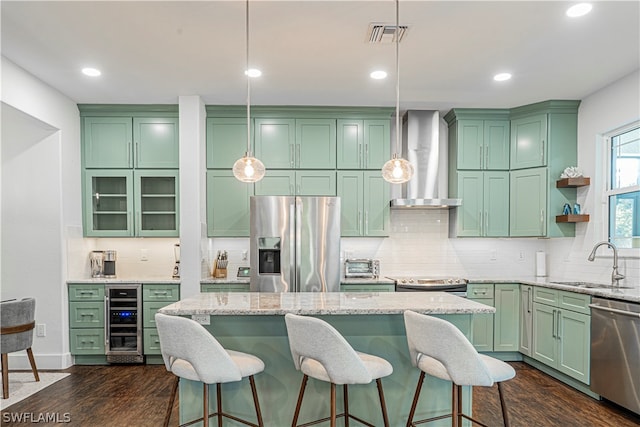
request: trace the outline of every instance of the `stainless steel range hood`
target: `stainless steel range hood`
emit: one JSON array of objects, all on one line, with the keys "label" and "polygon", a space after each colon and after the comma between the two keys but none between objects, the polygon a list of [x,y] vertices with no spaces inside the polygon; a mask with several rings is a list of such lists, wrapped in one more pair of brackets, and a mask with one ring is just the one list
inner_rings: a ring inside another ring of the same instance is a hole
[{"label": "stainless steel range hood", "polygon": [[410,181],[402,185],[400,189],[392,189],[391,208],[416,208],[445,209],[454,208],[461,205],[463,200],[448,198],[448,154],[446,137],[440,138],[442,128],[442,134],[446,135],[446,125],[440,121],[440,115],[438,111],[421,110],[408,110],[403,117],[402,132],[402,156],[413,164],[414,174]]}]

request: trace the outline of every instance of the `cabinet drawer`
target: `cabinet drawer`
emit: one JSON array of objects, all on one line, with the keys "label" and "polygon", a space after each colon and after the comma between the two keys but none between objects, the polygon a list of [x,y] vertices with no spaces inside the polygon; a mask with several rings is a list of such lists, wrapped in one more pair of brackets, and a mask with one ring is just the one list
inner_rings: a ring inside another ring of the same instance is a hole
[{"label": "cabinet drawer", "polygon": [[558,291],[558,307],[589,315],[590,315],[590,310],[589,305],[591,302],[591,295],[581,294],[572,292],[562,291]]},{"label": "cabinet drawer", "polygon": [[205,293],[212,292],[250,292],[250,283],[208,283],[206,284],[201,284],[201,292]]},{"label": "cabinet drawer", "polygon": [[467,290],[467,297],[471,299],[488,299],[486,298],[492,299],[494,296],[494,284],[469,284]]},{"label": "cabinet drawer", "polygon": [[70,329],[70,353],[76,355],[105,355],[105,347],[104,328],[95,328],[93,329]]},{"label": "cabinet drawer", "polygon": [[557,306],[558,302],[558,291],[556,290],[540,287],[534,287],[534,293],[533,298],[534,302],[550,305]]},{"label": "cabinet drawer", "polygon": [[150,328],[148,327],[154,328],[156,327],[155,320],[155,315],[159,309],[169,304],[169,302],[143,302],[143,328]]},{"label": "cabinet drawer", "polygon": [[167,284],[166,285],[158,284],[146,285],[146,283],[143,287],[143,301],[161,301],[174,302],[179,300],[179,285]]},{"label": "cabinet drawer", "polygon": [[104,302],[69,302],[70,328],[91,328],[104,327],[105,314],[104,309]]},{"label": "cabinet drawer", "polygon": [[160,355],[161,351],[159,335],[156,328],[144,328],[143,333],[143,351],[145,355]]},{"label": "cabinet drawer", "polygon": [[71,284],[68,286],[69,294],[69,301],[103,301],[105,296],[104,285],[86,284]]}]

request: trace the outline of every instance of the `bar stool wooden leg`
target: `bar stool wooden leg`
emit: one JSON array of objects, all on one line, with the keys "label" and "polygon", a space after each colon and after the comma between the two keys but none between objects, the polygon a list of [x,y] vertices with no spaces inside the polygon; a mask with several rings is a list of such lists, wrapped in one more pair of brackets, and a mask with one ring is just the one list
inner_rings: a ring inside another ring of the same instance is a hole
[{"label": "bar stool wooden leg", "polygon": [[292,422],[292,427],[296,427],[297,425],[297,421],[299,414],[306,386],[308,380],[308,376],[305,374],[303,377],[302,382],[300,388],[299,395],[294,415]]},{"label": "bar stool wooden leg", "polygon": [[411,408],[408,418],[407,422],[406,427],[413,427],[413,420],[415,413],[421,390],[425,377],[425,373],[421,371],[420,376],[418,381]]},{"label": "bar stool wooden leg", "polygon": [[383,418],[384,425],[385,427],[389,427],[388,412],[387,414],[386,404],[383,391],[381,379],[376,379],[376,380],[378,391],[380,402]]},{"label": "bar stool wooden leg", "polygon": [[462,426],[463,413],[462,392],[462,388],[460,385],[456,385],[457,392],[458,398],[457,396],[457,401],[458,407],[457,405],[456,413],[458,420],[458,426]]},{"label": "bar stool wooden leg", "polygon": [[219,384],[216,384],[216,391],[217,411],[218,427],[222,427],[222,399],[221,388],[221,384],[217,383]]},{"label": "bar stool wooden leg", "polygon": [[164,420],[163,427],[168,427],[171,416],[172,410],[173,412],[173,407],[175,400],[175,395],[176,397],[180,377],[175,376],[175,379],[171,394],[169,405],[168,405]]},{"label": "bar stool wooden leg", "polygon": [[452,385],[452,427],[459,427],[458,417],[456,411],[457,413],[458,405],[458,395],[456,386],[453,382]]},{"label": "bar stool wooden leg", "polygon": [[1,355],[2,373],[3,395],[3,399],[8,399],[9,395],[8,382],[8,358],[6,353],[2,353]]},{"label": "bar stool wooden leg", "polygon": [[331,415],[330,426],[332,427],[336,427],[336,385],[333,383],[331,383]]},{"label": "bar stool wooden leg", "polygon": [[502,384],[501,382],[497,382],[498,388],[501,406],[502,410],[504,426],[506,427],[510,427],[506,405],[503,395]]},{"label": "bar stool wooden leg", "polygon": [[343,388],[343,401],[344,405],[345,423],[345,427],[349,427],[349,420],[348,399],[348,385],[344,383]]},{"label": "bar stool wooden leg", "polygon": [[209,425],[208,403],[208,385],[204,383],[203,384],[203,427],[208,427]]},{"label": "bar stool wooden leg", "polygon": [[249,379],[252,391],[255,409],[259,427],[263,427],[264,425],[261,413],[257,391],[255,383],[254,376],[252,375],[253,376],[249,376]]},{"label": "bar stool wooden leg", "polygon": [[26,349],[26,350],[31,367],[35,378],[35,381],[40,381],[35,361],[31,347],[30,347]]}]

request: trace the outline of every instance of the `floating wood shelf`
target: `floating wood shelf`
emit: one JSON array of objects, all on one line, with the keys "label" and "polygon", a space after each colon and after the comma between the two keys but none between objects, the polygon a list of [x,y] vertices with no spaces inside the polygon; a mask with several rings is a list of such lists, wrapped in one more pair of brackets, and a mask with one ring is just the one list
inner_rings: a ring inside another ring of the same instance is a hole
[{"label": "floating wood shelf", "polygon": [[556,187],[559,188],[568,188],[568,187],[572,188],[590,185],[590,177],[577,177],[575,178],[565,178],[561,179],[556,182]]},{"label": "floating wood shelf", "polygon": [[569,214],[567,215],[557,215],[556,218],[556,223],[570,223],[585,222],[589,222],[589,215],[587,214]]}]

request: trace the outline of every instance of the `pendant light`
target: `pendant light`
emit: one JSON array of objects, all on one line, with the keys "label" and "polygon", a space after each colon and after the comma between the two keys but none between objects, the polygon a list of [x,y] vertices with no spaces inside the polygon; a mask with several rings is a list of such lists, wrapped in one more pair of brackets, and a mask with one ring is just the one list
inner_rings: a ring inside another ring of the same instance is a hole
[{"label": "pendant light", "polygon": [[249,71],[249,0],[246,0],[246,17],[245,21],[246,33],[246,69],[245,73],[247,77],[247,150],[244,156],[236,161],[233,166],[233,174],[240,182],[251,183],[259,181],[265,176],[265,168],[263,163],[258,159],[253,156],[250,146],[251,142],[250,100],[250,81],[251,77]]},{"label": "pendant light", "polygon": [[412,164],[398,155],[400,144],[400,137],[401,133],[399,109],[400,88],[399,84],[400,80],[399,51],[399,0],[396,0],[396,23],[395,40],[396,62],[396,117],[395,132],[396,136],[395,147],[395,151],[391,159],[384,164],[382,170],[382,175],[385,180],[394,184],[399,184],[407,182],[412,178],[414,170]]}]

